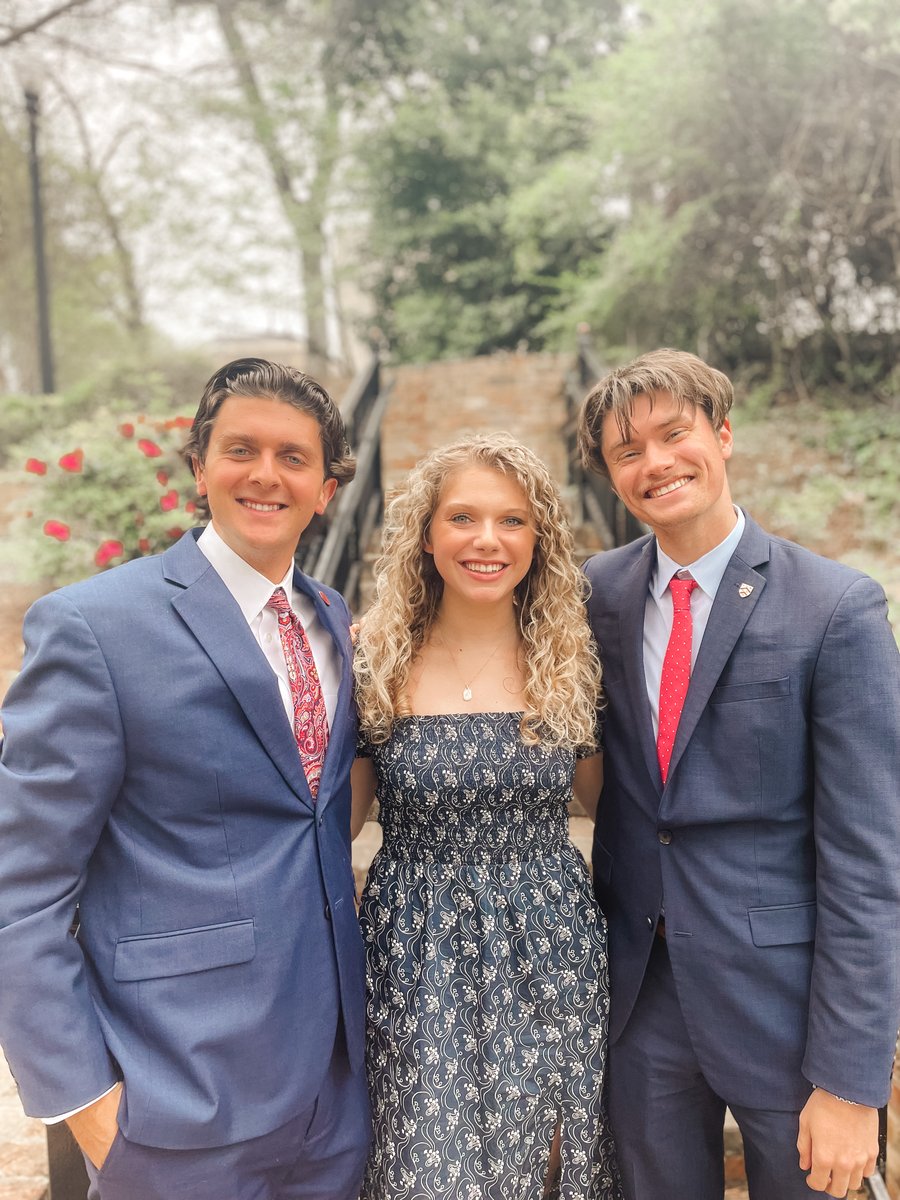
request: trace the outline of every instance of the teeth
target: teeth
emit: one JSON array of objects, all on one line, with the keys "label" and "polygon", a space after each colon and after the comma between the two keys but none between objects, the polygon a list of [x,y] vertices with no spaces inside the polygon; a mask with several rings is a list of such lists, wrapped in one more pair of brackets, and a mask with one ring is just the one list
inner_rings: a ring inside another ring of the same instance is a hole
[{"label": "teeth", "polygon": [[264,512],[270,512],[277,511],[283,507],[281,504],[267,504],[245,500],[241,500],[242,505],[255,511]]},{"label": "teeth", "polygon": [[465,562],[466,568],[482,574],[495,574],[504,569],[505,564],[486,564],[474,562]]},{"label": "teeth", "polygon": [[657,498],[680,488],[689,481],[689,477],[684,477],[671,483],[656,489],[651,489],[647,494],[652,498]]}]

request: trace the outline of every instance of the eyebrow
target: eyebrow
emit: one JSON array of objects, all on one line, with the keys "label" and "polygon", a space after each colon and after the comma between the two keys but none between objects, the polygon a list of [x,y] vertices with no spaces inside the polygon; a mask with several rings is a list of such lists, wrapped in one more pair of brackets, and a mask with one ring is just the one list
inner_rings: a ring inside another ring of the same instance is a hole
[{"label": "eyebrow", "polygon": [[[681,423],[685,420],[684,413],[684,409],[667,420],[659,422],[654,428],[657,432]],[[632,444],[637,439],[633,436],[621,439],[605,452],[612,454]],[[634,426],[631,425],[632,436],[634,433]]]},{"label": "eyebrow", "polygon": [[[224,430],[213,439],[219,442],[241,442],[254,447],[258,444],[258,440],[245,432]],[[308,453],[314,450],[314,443],[280,442],[277,447],[280,452],[301,452]]]},{"label": "eyebrow", "polygon": [[[445,500],[441,500],[439,506],[441,508],[463,509],[469,511],[478,511],[479,507],[478,503],[450,497]],[[501,510],[507,515],[518,515],[529,517],[530,515],[529,509],[518,507],[511,507]]]}]

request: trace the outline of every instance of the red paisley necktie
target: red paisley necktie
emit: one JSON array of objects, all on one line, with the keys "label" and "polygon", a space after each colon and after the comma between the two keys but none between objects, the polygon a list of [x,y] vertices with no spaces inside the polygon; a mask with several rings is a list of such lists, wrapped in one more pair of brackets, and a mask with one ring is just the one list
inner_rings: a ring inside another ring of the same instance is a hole
[{"label": "red paisley necktie", "polygon": [[690,680],[693,629],[690,605],[692,591],[698,586],[696,580],[673,577],[669,585],[673,603],[673,623],[663,662],[659,702],[659,721],[657,743],[657,751],[662,780],[665,784],[678,727]]},{"label": "red paisley necktie", "polygon": [[265,606],[275,612],[288,675],[294,711],[293,728],[306,778],[314,801],[317,797],[329,734],[326,707],[318,674],[307,635],[301,622],[290,606],[283,589],[278,587]]}]

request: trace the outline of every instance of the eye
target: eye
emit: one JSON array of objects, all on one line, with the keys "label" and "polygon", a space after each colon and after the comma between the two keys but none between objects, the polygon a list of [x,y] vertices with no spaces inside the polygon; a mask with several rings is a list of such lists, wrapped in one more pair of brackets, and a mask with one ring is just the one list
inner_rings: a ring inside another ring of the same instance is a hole
[{"label": "eye", "polygon": [[519,517],[510,516],[510,517],[505,518],[503,523],[515,527],[519,527],[524,526],[525,522]]},{"label": "eye", "polygon": [[285,456],[287,462],[292,466],[300,466],[304,465],[304,459],[300,456],[291,454]]},{"label": "eye", "polygon": [[629,450],[621,453],[618,457],[617,462],[625,462],[638,456],[638,450]]},{"label": "eye", "polygon": [[452,523],[462,524],[467,523],[471,520],[470,516],[465,513],[458,513],[453,515],[449,518]]},{"label": "eye", "polygon": [[669,440],[679,439],[690,431],[685,427],[680,427],[671,431],[669,435]]}]

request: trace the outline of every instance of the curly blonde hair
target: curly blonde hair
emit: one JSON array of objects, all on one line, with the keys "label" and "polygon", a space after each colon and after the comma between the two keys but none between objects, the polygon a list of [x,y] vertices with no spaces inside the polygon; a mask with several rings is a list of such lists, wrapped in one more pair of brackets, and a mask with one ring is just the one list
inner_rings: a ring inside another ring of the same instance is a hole
[{"label": "curly blonde hair", "polygon": [[525,743],[570,747],[594,747],[600,691],[600,669],[584,608],[587,582],[575,562],[573,537],[558,490],[544,463],[530,450],[505,433],[467,437],[432,452],[416,465],[402,490],[388,504],[384,518],[382,553],[375,566],[375,601],[361,621],[354,665],[361,727],[371,743],[386,742],[396,718],[412,714],[407,695],[411,667],[436,620],[444,584],[423,544],[448,475],[462,468],[476,466],[494,469],[516,482],[526,495],[537,538],[531,568],[515,590],[515,605],[524,663],[524,712],[519,729]]}]

